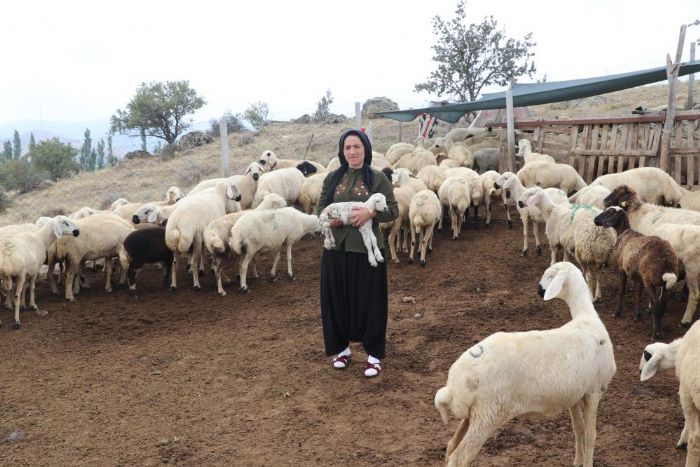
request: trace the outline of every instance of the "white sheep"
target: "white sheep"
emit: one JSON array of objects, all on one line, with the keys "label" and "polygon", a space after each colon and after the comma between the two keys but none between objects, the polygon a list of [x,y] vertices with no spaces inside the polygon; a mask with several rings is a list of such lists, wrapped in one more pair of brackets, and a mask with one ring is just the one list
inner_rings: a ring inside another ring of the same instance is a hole
[{"label": "white sheep", "polygon": [[[242,198],[239,202],[241,209],[247,209],[252,206],[257,188],[257,183],[259,179],[265,171],[263,167],[257,162],[253,162],[248,165],[243,175],[234,175],[228,178],[228,179],[235,183],[239,190]],[[213,188],[218,183],[227,178],[211,178],[201,182],[189,191],[188,196],[202,191],[208,188]]]},{"label": "white sheep", "polygon": [[311,215],[316,209],[319,203],[324,181],[329,172],[323,172],[325,173],[315,174],[306,178],[302,184],[298,198],[298,201],[303,211]]},{"label": "white sheep", "polygon": [[681,187],[682,196],[680,200],[680,207],[684,209],[689,209],[697,211],[700,211],[700,191],[691,191],[683,187]]},{"label": "white sheep", "polygon": [[[75,237],[65,236],[57,239],[55,245],[56,250],[55,259],[66,263],[65,291],[65,299],[69,301],[75,301],[74,294],[80,291],[80,281],[74,279],[79,272],[82,263],[87,260],[105,259],[105,271],[106,275],[105,292],[111,292],[112,258],[118,257],[124,240],[134,229],[133,225],[116,215],[109,213],[99,213],[75,221],[75,224],[80,231],[80,235]],[[119,283],[123,284],[126,279],[126,270],[122,270]]]},{"label": "white sheep", "polygon": [[574,256],[584,271],[592,298],[596,300],[602,299],[601,285],[602,269],[607,264],[612,253],[616,238],[614,230],[596,226],[593,219],[603,211],[593,206],[569,204],[567,200],[555,204],[542,187],[531,187],[522,193],[518,202],[519,207],[534,206],[538,208],[546,222],[545,232],[548,239],[551,252],[551,265],[558,261],[558,252],[563,249],[564,261],[568,261],[570,256]]},{"label": "white sheep", "polygon": [[[384,212],[388,210],[386,198],[382,193],[374,193],[364,202],[339,202],[330,204],[325,207],[318,218],[320,225],[321,231],[324,236],[324,248],[329,249],[335,248],[336,244],[330,224],[332,219],[340,219],[343,225],[350,225],[350,216],[354,208],[364,207],[371,213],[376,212]],[[358,227],[360,233],[368,253],[368,260],[371,266],[377,267],[379,262],[383,262],[384,259],[378,247],[376,237],[372,229],[373,218],[370,218]]]},{"label": "white sheep", "polygon": [[489,227],[491,219],[491,203],[494,197],[500,198],[503,204],[507,217],[507,224],[509,228],[512,228],[512,223],[509,208],[505,194],[505,190],[499,187],[496,187],[496,182],[501,176],[496,170],[490,170],[479,175],[479,179],[482,189],[483,196],[482,201],[484,202],[486,210],[485,226]]},{"label": "white sheep", "polygon": [[423,181],[427,188],[437,193],[440,186],[444,181],[446,177],[444,170],[440,167],[431,165],[423,168],[417,173],[417,178]]},{"label": "white sheep", "polygon": [[134,213],[131,220],[133,224],[139,225],[143,223],[148,223],[162,225],[164,221],[167,221],[171,214],[178,206],[177,204],[164,206],[159,206],[153,203],[146,203],[139,207]]},{"label": "white sheep", "polygon": [[415,145],[408,143],[395,143],[386,151],[385,155],[385,159],[392,165],[396,163],[400,158],[406,154],[409,154],[415,151],[416,148]]},{"label": "white sheep", "polygon": [[476,171],[467,167],[458,167],[460,168],[446,169],[445,172],[446,178],[455,177],[460,177],[465,179],[469,185],[471,204],[474,209],[474,217],[477,223],[475,227],[479,228],[478,219],[478,210],[484,195],[482,185],[480,182],[479,175]]},{"label": "white sheep", "polygon": [[403,231],[403,241],[404,247],[403,251],[407,252],[407,242],[408,230],[410,226],[408,215],[411,200],[415,193],[409,185],[404,186],[394,187],[393,192],[396,200],[399,213],[396,219],[388,222],[380,223],[380,228],[384,231],[388,230],[389,232],[387,239],[389,246],[391,258],[394,263],[399,263],[397,252],[400,248],[402,233]]},{"label": "white sheep", "polygon": [[546,154],[536,153],[532,152],[532,148],[530,140],[524,138],[518,139],[518,149],[517,156],[523,158],[525,164],[536,161],[542,161],[552,163],[556,163],[555,159],[551,156]]},{"label": "white sheep", "polygon": [[590,185],[585,187],[568,198],[571,203],[586,205],[591,205],[596,206],[598,209],[605,210],[604,200],[612,191],[601,185]]},{"label": "white sheep", "polygon": [[[205,248],[212,255],[212,268],[214,272],[217,284],[218,294],[225,297],[226,293],[223,288],[222,279],[222,269],[223,261],[230,251],[229,246],[229,241],[233,225],[244,215],[252,211],[248,210],[236,212],[230,213],[211,222],[205,229],[203,235]],[[272,193],[265,196],[263,200],[256,208],[256,210],[275,209],[286,207],[286,203],[284,199],[276,194]],[[254,270],[255,278],[258,271]]]},{"label": "white sheep", "polygon": [[297,202],[305,178],[301,171],[295,168],[283,168],[266,173],[259,178],[257,190],[255,196],[254,206],[260,203],[267,194],[271,193],[275,193],[283,197],[290,207]]},{"label": "white sheep", "polygon": [[[545,221],[540,211],[534,206],[527,206],[522,208],[516,204],[516,207],[520,215],[523,226],[523,247],[521,251],[521,256],[526,256],[528,251],[528,232],[529,222],[532,221],[535,240],[536,253],[538,256],[542,254],[541,244],[539,239],[538,226]],[[497,188],[501,188],[505,191],[507,200],[517,203],[525,190],[519,178],[513,172],[505,172],[499,178],[493,186]],[[555,188],[547,188],[545,190],[553,202],[558,203],[564,202],[567,198],[564,192]]]},{"label": "white sheep", "polygon": [[19,317],[19,312],[22,292],[25,285],[25,281],[29,281],[29,291],[30,295],[29,306],[35,310],[39,310],[35,302],[35,285],[39,271],[45,260],[47,250],[56,238],[60,238],[64,235],[71,235],[76,236],[80,234],[75,222],[65,216],[56,216],[37,230],[24,232],[13,235],[0,235],[0,241],[3,246],[0,255],[0,278],[5,286],[11,280],[15,286],[14,299],[14,329],[20,329],[21,325]]},{"label": "white sheep", "polygon": [[[396,168],[391,175],[391,179],[392,185],[397,186],[410,186],[414,193],[428,188],[423,181],[412,174],[409,169],[405,168]],[[435,166],[429,166],[432,167],[437,167]]]},{"label": "white sheep", "polygon": [[226,214],[228,201],[241,199],[237,187],[230,179],[218,183],[212,191],[205,190],[197,194],[182,199],[169,218],[166,227],[165,237],[167,246],[173,251],[173,261],[171,287],[175,291],[178,285],[176,280],[178,261],[178,254],[184,254],[192,251],[191,269],[195,291],[200,289],[199,274],[197,266],[202,256],[203,242],[203,231],[210,222]]},{"label": "white sheep", "polygon": [[450,412],[462,422],[447,445],[446,460],[449,466],[467,466],[474,460],[485,441],[497,429],[516,417],[532,414],[554,417],[568,408],[576,441],[574,465],[592,467],[596,433],[596,416],[598,405],[616,370],[613,348],[609,335],[589,298],[586,284],[580,271],[572,263],[562,262],[548,267],[539,283],[539,292],[546,302],[556,297],[567,302],[572,320],[557,329],[494,333],[465,351],[450,368],[446,385],[435,394],[435,405],[446,424]]},{"label": "white sheep", "polygon": [[411,200],[409,208],[409,219],[411,231],[411,247],[409,257],[409,263],[413,263],[417,235],[419,238],[420,262],[421,266],[426,266],[426,251],[432,251],[432,240],[435,226],[441,218],[442,212],[440,202],[436,194],[432,190],[425,189],[415,194]]},{"label": "white sheep", "polygon": [[279,260],[282,246],[287,245],[287,256],[288,276],[290,280],[294,279],[292,268],[292,246],[306,234],[319,231],[320,227],[318,216],[305,214],[291,207],[277,209],[256,211],[249,212],[236,222],[232,228],[229,243],[231,250],[238,255],[242,256],[240,263],[240,288],[243,292],[248,291],[246,280],[248,265],[257,253],[267,251],[275,253],[271,274],[274,281],[276,275],[276,267]]},{"label": "white sheep", "polygon": [[410,170],[412,174],[417,174],[419,170],[428,165],[437,165],[437,161],[435,155],[430,151],[419,145],[412,153],[406,154],[393,165],[393,169],[406,168]]},{"label": "white sheep", "polygon": [[544,161],[536,161],[524,165],[516,174],[520,179],[525,187],[540,186],[544,188],[556,187],[568,194],[573,191],[577,191],[588,185],[574,168],[568,164],[552,163]]},{"label": "white sheep", "polygon": [[679,448],[687,445],[686,466],[700,466],[700,402],[697,397],[700,392],[700,381],[698,377],[697,366],[700,359],[700,325],[696,322],[683,337],[668,344],[658,342],[648,345],[645,349],[640,360],[640,380],[645,381],[654,376],[657,370],[664,370],[674,368],[679,382],[679,396],[684,418],[684,426],[677,444]]},{"label": "white sheep", "polygon": [[[469,208],[471,201],[469,185],[465,179],[461,177],[447,177],[440,187],[437,194],[442,206],[448,209],[450,215],[451,225],[453,233],[452,238],[453,240],[459,237],[462,225],[464,222],[465,213]],[[443,217],[441,214],[438,229],[441,230]]]},{"label": "white sheep", "polygon": [[663,170],[653,167],[641,167],[627,170],[623,172],[603,175],[595,179],[591,184],[594,186],[600,185],[605,187],[612,191],[620,185],[626,185],[635,190],[638,194],[643,202],[647,202],[657,204],[664,204],[673,206],[677,206],[681,200],[683,195],[682,189],[670,175]]},{"label": "white sheep", "polygon": [[693,322],[694,315],[700,298],[700,289],[698,283],[700,279],[700,226],[696,225],[663,224],[651,230],[651,234],[659,237],[669,242],[683,267],[686,283],[689,290],[689,295],[687,305],[684,314],[680,323],[681,327],[689,327]]},{"label": "white sheep", "polygon": [[474,164],[474,157],[471,149],[469,149],[466,145],[462,144],[454,144],[447,153],[448,159],[456,161],[463,167],[473,168]]},{"label": "white sheep", "polygon": [[114,211],[119,207],[130,203],[129,202],[128,200],[124,198],[119,198],[113,202],[110,207],[110,211]]},{"label": "white sheep", "polygon": [[447,169],[461,167],[461,165],[458,161],[451,159],[448,158],[441,160],[439,164],[439,167],[443,169]]},{"label": "white sheep", "polygon": [[[145,203],[142,202],[130,202],[132,203],[123,204],[112,210],[114,214],[130,222],[135,211]],[[185,196],[177,186],[171,186],[166,193],[166,197],[164,201],[153,201],[153,203],[159,206],[173,205]]]},{"label": "white sheep", "polygon": [[264,150],[258,162],[268,172],[275,170],[286,168],[295,168],[304,162],[306,162],[314,167],[317,172],[323,172],[328,170],[323,165],[317,162],[308,160],[286,159],[279,159],[272,150]]}]

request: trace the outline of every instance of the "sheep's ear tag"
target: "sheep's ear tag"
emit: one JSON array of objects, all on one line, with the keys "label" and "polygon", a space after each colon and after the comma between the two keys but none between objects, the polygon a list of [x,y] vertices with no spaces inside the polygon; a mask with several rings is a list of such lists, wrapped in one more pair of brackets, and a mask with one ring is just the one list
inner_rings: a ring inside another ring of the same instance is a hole
[{"label": "sheep's ear tag", "polygon": [[57,219],[54,224],[54,233],[57,238],[59,238],[61,237],[63,232],[62,231],[60,224],[60,223]]},{"label": "sheep's ear tag", "polygon": [[621,201],[620,203],[620,207],[624,207],[623,208],[627,206],[627,201]]},{"label": "sheep's ear tag", "polygon": [[157,213],[156,209],[153,209],[150,213],[149,211],[148,217],[147,219],[149,223],[155,223],[157,218]]},{"label": "sheep's ear tag", "polygon": [[554,278],[546,289],[544,297],[544,301],[548,301],[556,297],[561,291],[563,287],[565,280],[565,276],[560,273]]}]

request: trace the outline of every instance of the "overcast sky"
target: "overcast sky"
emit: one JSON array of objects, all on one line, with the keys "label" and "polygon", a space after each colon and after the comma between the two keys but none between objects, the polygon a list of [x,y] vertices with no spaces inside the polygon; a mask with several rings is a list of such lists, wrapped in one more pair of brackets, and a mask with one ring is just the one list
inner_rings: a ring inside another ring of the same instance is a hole
[{"label": "overcast sky", "polygon": [[[2,77],[0,81],[0,123],[41,118],[45,121],[83,121],[107,119],[119,108],[124,108],[142,81],[189,80],[191,86],[207,100],[207,105],[194,116],[194,121],[206,121],[226,111],[241,112],[253,101],[267,101],[272,119],[286,119],[313,112],[317,102],[329,88],[335,99],[330,111],[352,115],[355,102],[382,95],[397,101],[401,108],[417,107],[438,96],[412,92],[415,84],[425,80],[433,68],[431,45],[436,41],[431,24],[432,16],[453,17],[456,0],[404,1],[395,0],[321,1],[281,1],[255,0],[247,2],[123,0],[119,2],[24,0],[3,3],[0,33],[2,48]],[[583,2],[473,0],[467,3],[467,21],[479,23],[485,15],[493,15],[509,36],[519,38],[532,31],[538,79],[546,74],[549,81],[589,77],[663,66],[667,52],[675,55],[680,25],[700,18],[699,0],[669,0],[650,4],[636,0],[587,0]],[[689,28],[683,59],[688,60],[689,41],[700,38],[700,26]]]}]

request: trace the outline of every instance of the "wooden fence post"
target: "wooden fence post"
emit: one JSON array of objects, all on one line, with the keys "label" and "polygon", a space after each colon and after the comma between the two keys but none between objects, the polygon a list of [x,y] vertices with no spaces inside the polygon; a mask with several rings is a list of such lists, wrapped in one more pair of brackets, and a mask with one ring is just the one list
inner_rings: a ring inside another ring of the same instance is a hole
[{"label": "wooden fence post", "polygon": [[508,90],[506,93],[506,106],[507,114],[506,121],[507,131],[507,151],[508,171],[515,172],[516,165],[514,148],[515,144],[514,124],[513,101],[512,90]]},{"label": "wooden fence post", "polygon": [[[686,104],[686,110],[692,110],[694,105],[694,87],[695,89],[694,80],[694,74],[691,73],[689,76],[688,85],[688,98]],[[695,43],[694,39],[691,43],[690,52],[690,62],[695,60]]]},{"label": "wooden fence post", "polygon": [[220,130],[221,152],[221,165],[222,169],[223,177],[229,177],[229,153],[228,142],[227,125],[227,121],[226,117],[221,117],[220,124]]},{"label": "wooden fence post", "polygon": [[[665,120],[663,126],[660,144],[660,168],[668,173],[669,167],[669,159],[671,136],[673,129],[676,110],[676,100],[678,77],[686,30],[687,25],[681,25],[677,51],[674,64],[671,61],[670,55],[667,54],[667,76],[670,84],[668,105]],[[675,181],[680,183],[680,179]]]}]

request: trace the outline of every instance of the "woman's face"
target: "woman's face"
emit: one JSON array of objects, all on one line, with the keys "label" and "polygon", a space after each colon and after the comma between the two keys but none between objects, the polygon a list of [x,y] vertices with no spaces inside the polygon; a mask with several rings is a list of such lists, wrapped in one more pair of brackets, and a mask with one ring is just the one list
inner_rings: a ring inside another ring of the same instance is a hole
[{"label": "woman's face", "polygon": [[344,142],[343,153],[351,168],[360,168],[363,166],[365,155],[364,147],[359,137],[355,135],[350,135],[345,138]]}]

